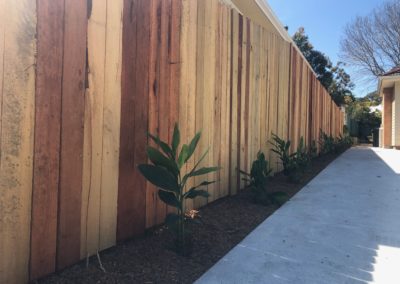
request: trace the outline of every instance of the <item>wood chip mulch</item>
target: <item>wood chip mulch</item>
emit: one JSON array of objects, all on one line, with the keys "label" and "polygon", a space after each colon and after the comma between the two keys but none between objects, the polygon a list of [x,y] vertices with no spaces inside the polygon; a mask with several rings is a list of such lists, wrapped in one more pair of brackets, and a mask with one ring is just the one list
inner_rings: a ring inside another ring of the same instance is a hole
[{"label": "wood chip mulch", "polygon": [[[250,192],[243,189],[239,194],[221,199],[200,209],[199,213],[201,217],[200,224],[189,225],[193,235],[193,251],[189,257],[179,256],[169,248],[174,238],[169,231],[162,227],[148,231],[146,235],[132,240],[100,253],[102,263],[106,272],[101,271],[97,257],[91,257],[88,269],[84,261],[62,271],[51,275],[33,283],[105,283],[109,284],[116,283],[192,283],[236,245],[256,227],[276,210],[276,206],[265,206],[253,204]],[[332,161],[338,156],[331,154],[313,160],[311,168],[299,184],[288,183],[285,177],[279,174],[272,178],[269,184],[270,191],[282,191],[292,196],[297,192]]]}]

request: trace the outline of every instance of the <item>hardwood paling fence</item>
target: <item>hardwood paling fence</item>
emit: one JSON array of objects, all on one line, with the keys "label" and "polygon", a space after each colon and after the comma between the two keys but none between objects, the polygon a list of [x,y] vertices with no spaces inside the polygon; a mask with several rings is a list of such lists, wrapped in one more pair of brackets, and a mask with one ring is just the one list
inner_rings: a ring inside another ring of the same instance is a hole
[{"label": "hardwood paling fence", "polygon": [[237,173],[239,168],[248,171],[259,150],[264,150],[275,172],[282,168],[267,142],[273,133],[292,141],[294,150],[303,136],[307,145],[318,139],[320,129],[334,137],[342,133],[343,116],[296,48],[277,34],[268,31],[217,0],[22,0],[16,1],[0,0],[0,283],[23,283],[63,268],[124,240],[143,233],[145,229],[162,223],[166,214],[171,211],[157,197],[156,190],[141,177],[136,168],[137,164],[146,162],[145,148],[148,143],[147,132],[159,135],[162,139],[170,140],[175,122],[179,122],[183,141],[187,143],[198,130],[202,132],[199,148],[187,167],[192,167],[203,151],[210,149],[204,165],[220,165],[223,169],[207,178],[219,181],[207,188],[211,196],[206,200],[199,199],[187,204],[189,208],[198,208],[221,197],[236,193],[244,185]]}]

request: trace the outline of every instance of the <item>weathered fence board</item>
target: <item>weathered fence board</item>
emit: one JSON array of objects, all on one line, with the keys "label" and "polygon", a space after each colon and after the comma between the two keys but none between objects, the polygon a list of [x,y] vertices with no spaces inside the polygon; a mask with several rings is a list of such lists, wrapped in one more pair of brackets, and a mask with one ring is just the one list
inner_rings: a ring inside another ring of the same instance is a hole
[{"label": "weathered fence board", "polygon": [[[207,187],[210,197],[186,202],[187,209],[197,208],[222,197],[235,193],[246,185],[238,171],[248,171],[259,150],[264,151],[274,172],[283,168],[268,142],[274,134],[292,141],[292,150],[296,149],[302,136],[307,146],[317,142],[321,130],[336,137],[342,133],[343,115],[319,82],[297,48],[274,32],[259,25],[219,0],[52,0],[26,1],[0,1],[0,153],[0,282],[15,283],[38,278],[139,234],[146,229],[162,223],[167,213],[174,212],[159,199],[156,188],[144,180],[136,166],[147,161],[145,150],[147,145],[157,146],[147,137],[147,131],[171,142],[174,123],[179,122],[182,143],[189,143],[197,131],[202,131],[202,138],[193,157],[185,167],[186,172],[192,168],[206,150],[210,151],[202,166],[220,165],[223,169],[206,177],[217,182]],[[188,186],[199,184],[203,179],[197,176]]]},{"label": "weathered fence board", "polygon": [[241,69],[241,63],[239,60],[241,57],[241,47],[238,45],[240,32],[239,27],[239,20],[240,22],[239,14],[235,10],[231,10],[231,36],[230,40],[231,52],[231,56],[230,63],[231,61],[230,84],[230,124],[229,128],[230,132],[230,159],[229,170],[230,174],[229,189],[229,194],[234,194],[237,192],[238,182],[239,152],[239,143],[240,133],[238,133],[238,128],[240,116],[239,115],[240,97],[239,86],[239,80]]},{"label": "weathered fence board", "polygon": [[99,244],[101,250],[115,245],[116,241],[117,212],[119,152],[120,134],[121,106],[121,77],[122,55],[122,22],[123,0],[115,0],[111,1],[107,1],[107,23],[106,27],[105,58],[105,69],[103,119],[103,149],[101,193],[100,230],[100,239]]},{"label": "weathered fence board", "polygon": [[107,5],[107,0],[96,0],[92,2],[88,23],[88,76],[88,84],[86,92],[85,124],[84,151],[84,167],[83,171],[82,210],[84,214],[82,222],[82,228],[83,240],[81,252],[82,256],[95,253],[99,249],[100,241],[100,225],[102,174],[103,148],[103,133],[104,129],[103,125],[104,119],[105,75],[106,45]]},{"label": "weathered fence board", "polygon": [[28,281],[30,246],[31,203],[32,187],[34,118],[35,92],[35,77],[36,27],[36,1],[14,1],[0,0],[0,125],[0,283],[23,283]]},{"label": "weathered fence board", "polygon": [[121,114],[121,131],[119,171],[118,210],[117,239],[122,240],[144,232],[146,220],[146,205],[144,201],[146,200],[146,182],[140,175],[136,168],[137,164],[146,162],[145,146],[147,142],[148,114],[149,72],[149,58],[151,46],[150,45],[150,27],[151,1],[124,0],[123,34],[122,81]]},{"label": "weathered fence board", "polygon": [[87,3],[83,0],[65,0],[64,25],[62,87],[61,112],[60,171],[58,206],[57,256],[56,263],[58,269],[71,265],[80,260],[81,216],[83,157],[83,153],[85,94],[86,52],[85,48],[87,32],[86,26],[87,22]]},{"label": "weathered fence board", "polygon": [[[182,3],[181,20],[180,39],[180,57],[187,59],[180,62],[180,72],[179,101],[179,108],[180,128],[181,136],[185,137],[183,143],[189,143],[189,141],[195,134],[195,105],[196,83],[196,57],[193,56],[189,57],[190,53],[196,53],[197,29],[197,2],[189,0],[184,0]],[[188,165],[183,168],[187,171],[194,166],[193,159],[191,159]],[[186,207],[190,209],[193,208],[193,203],[191,199],[186,202]],[[189,188],[195,185],[189,180],[188,188]]]},{"label": "weathered fence board", "polygon": [[55,270],[56,264],[57,225],[59,184],[60,150],[62,83],[63,59],[63,48],[64,0],[42,0],[37,2],[37,17],[38,21],[37,30],[37,51],[36,68],[37,72],[36,77],[35,128],[33,184],[31,248],[30,269],[32,278],[43,276]]},{"label": "weathered fence board", "polygon": [[81,215],[81,243],[80,256],[84,257],[102,249],[115,245],[116,241],[118,179],[121,103],[121,78],[122,56],[122,0],[114,1],[111,5],[110,1],[94,0],[89,10],[88,33],[88,75],[85,110],[84,155],[84,161]]}]

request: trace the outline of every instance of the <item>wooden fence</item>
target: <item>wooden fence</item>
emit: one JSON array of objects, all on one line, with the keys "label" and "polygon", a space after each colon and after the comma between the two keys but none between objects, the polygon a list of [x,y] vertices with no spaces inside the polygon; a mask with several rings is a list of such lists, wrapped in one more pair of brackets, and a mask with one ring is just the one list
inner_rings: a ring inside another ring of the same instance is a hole
[{"label": "wooden fence", "polygon": [[137,164],[146,162],[147,130],[169,141],[174,123],[179,122],[184,143],[190,140],[197,131],[203,130],[199,148],[189,166],[198,160],[201,152],[210,147],[206,165],[221,165],[223,170],[209,177],[219,182],[207,188],[211,196],[206,200],[196,200],[188,207],[199,207],[226,195],[233,194],[243,185],[238,175],[238,169],[248,170],[258,151],[265,151],[274,170],[280,170],[281,166],[267,143],[273,133],[292,141],[295,148],[302,136],[308,144],[318,138],[320,129],[336,137],[342,132],[343,116],[318,81],[296,48],[275,34],[264,29],[217,0],[54,0],[0,0],[0,283],[22,283],[63,268],[121,241],[142,233],[145,229],[161,223],[169,209],[158,199],[155,189],[142,178],[136,169]]}]

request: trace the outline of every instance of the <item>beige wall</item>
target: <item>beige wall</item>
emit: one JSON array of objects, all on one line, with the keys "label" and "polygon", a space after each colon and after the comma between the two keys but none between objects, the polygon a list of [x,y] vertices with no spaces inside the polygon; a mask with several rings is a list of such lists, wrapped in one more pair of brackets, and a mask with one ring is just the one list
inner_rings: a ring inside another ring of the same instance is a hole
[{"label": "beige wall", "polygon": [[393,146],[400,146],[400,81],[399,81],[395,84],[392,109],[393,114],[392,115],[393,120],[392,137],[392,142]]},{"label": "beige wall", "polygon": [[385,88],[382,93],[383,99],[383,111],[382,116],[383,138],[383,142],[382,146],[385,147],[391,147],[393,144],[392,133],[393,129],[392,124],[393,111],[392,110],[393,104],[393,100],[394,88]]}]

